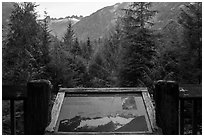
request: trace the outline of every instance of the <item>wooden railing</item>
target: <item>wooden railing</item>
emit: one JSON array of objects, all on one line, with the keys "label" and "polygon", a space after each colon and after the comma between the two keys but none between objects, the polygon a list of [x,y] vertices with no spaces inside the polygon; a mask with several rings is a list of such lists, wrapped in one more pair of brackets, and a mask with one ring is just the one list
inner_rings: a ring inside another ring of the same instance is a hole
[{"label": "wooden railing", "polygon": [[11,85],[3,85],[2,88],[2,99],[5,100],[10,100],[10,114],[11,134],[16,134],[16,127],[15,108],[15,101],[18,100],[23,100],[24,110],[24,134],[44,134],[45,129],[49,122],[50,118],[50,111],[49,109],[51,85],[49,81],[45,80],[35,80],[37,81],[32,81],[30,82],[26,85],[21,86]]},{"label": "wooden railing", "polygon": [[[190,101],[192,102],[192,130],[192,134],[197,134],[198,128],[198,115],[197,111],[198,105],[202,100],[201,86],[195,88],[191,88],[196,85],[181,85],[179,89],[178,83],[171,81],[159,81],[155,83],[154,96],[155,103],[156,121],[157,126],[162,129],[163,134],[184,134],[184,122],[185,116],[184,112],[185,108],[185,102]],[[36,81],[30,81],[27,85],[23,86],[7,85],[3,85],[2,90],[2,94],[3,100],[10,100],[11,134],[16,134],[15,106],[15,100],[23,100],[24,104],[24,134],[44,134],[45,130],[49,123],[50,119],[50,101],[51,83],[46,80],[38,80]]]},{"label": "wooden railing", "polygon": [[198,104],[202,102],[202,86],[200,85],[180,85],[180,89],[178,84],[179,83],[177,83],[173,81],[164,81],[160,80],[162,81],[157,81],[155,84],[154,95],[156,115],[156,122],[158,126],[162,129],[163,134],[173,134],[177,135],[180,134],[184,134],[184,129],[185,125],[184,121],[185,119],[184,110],[186,110],[185,102],[190,101],[192,105],[192,111],[191,109],[192,114],[191,118],[192,128],[192,134],[197,134],[199,130],[198,127],[198,116]]},{"label": "wooden railing", "polygon": [[[180,114],[179,116],[180,130],[180,134],[183,135],[184,133],[185,126],[185,121],[186,117],[184,111],[185,110],[187,109],[186,106],[191,108],[191,111],[189,112],[193,112],[190,115],[191,120],[192,134],[195,135],[197,134],[200,129],[198,127],[201,121],[201,118],[202,114],[199,115],[198,111],[202,112],[202,86],[200,85],[194,85],[190,84],[192,85],[181,85],[180,88],[179,105]],[[188,106],[184,104],[188,103],[192,106]],[[200,121],[198,121],[199,119]]]},{"label": "wooden railing", "polygon": [[[25,101],[27,96],[26,91],[27,89],[25,85],[20,86],[12,85],[13,86],[9,85],[4,85],[2,88],[3,93],[2,95],[2,99],[5,100],[9,100],[10,102],[10,115],[11,135],[16,134],[16,127],[15,110],[15,101],[18,100],[23,100],[23,104],[25,107]],[[25,126],[24,127],[25,129]]]}]

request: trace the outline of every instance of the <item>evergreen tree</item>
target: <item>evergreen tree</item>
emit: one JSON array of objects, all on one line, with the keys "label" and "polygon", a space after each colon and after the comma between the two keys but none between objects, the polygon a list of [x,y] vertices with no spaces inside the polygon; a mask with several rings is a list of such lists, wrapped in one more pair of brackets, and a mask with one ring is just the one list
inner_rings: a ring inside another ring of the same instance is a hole
[{"label": "evergreen tree", "polygon": [[49,79],[48,76],[49,78],[48,70],[49,72],[48,67],[48,65],[50,61],[49,48],[51,40],[51,38],[49,32],[50,32],[48,26],[48,20],[49,16],[47,16],[47,12],[45,11],[44,10],[45,16],[45,18],[44,18],[42,23],[40,24],[41,26],[41,33],[39,33],[39,38],[41,41],[41,51],[40,62],[39,66],[43,73],[39,75],[39,78]]},{"label": "evergreen tree", "polygon": [[181,59],[181,67],[184,71],[185,69],[185,73],[182,73],[183,77],[183,80],[188,80],[187,83],[201,83],[202,77],[202,3],[200,2],[196,2],[194,3],[189,3],[184,6],[181,10],[181,12],[179,18],[178,17],[178,22],[183,26],[184,30],[185,45],[186,45],[183,49],[183,51],[186,51]]},{"label": "evergreen tree", "polygon": [[[116,86],[118,81],[118,72],[119,62],[120,56],[121,40],[123,33],[122,35],[120,20],[118,19],[115,26],[113,31],[110,34],[109,38],[104,40],[101,51],[102,52],[103,66],[108,73],[107,78],[108,79],[111,86]],[[106,74],[105,72],[104,74]]]},{"label": "evergreen tree", "polygon": [[92,54],[92,47],[89,36],[87,39],[86,52],[86,58],[89,59],[91,58]]},{"label": "evergreen tree", "polygon": [[71,51],[73,48],[73,43],[75,35],[74,37],[74,31],[73,30],[71,21],[69,21],[68,24],[66,32],[63,38],[64,42],[64,47],[65,45],[64,49],[67,51]]},{"label": "evergreen tree", "polygon": [[87,67],[87,70],[89,66],[89,62],[91,61],[91,59],[93,52],[92,46],[90,41],[89,37],[88,37],[86,42],[82,43],[82,56],[86,61],[86,63],[85,63]]},{"label": "evergreen tree", "polygon": [[90,75],[92,78],[92,82],[94,87],[106,87],[110,86],[109,83],[108,79],[110,72],[105,68],[105,64],[104,59],[101,54],[103,52],[99,51],[93,56],[93,57],[90,64],[89,71]]},{"label": "evergreen tree", "polygon": [[120,82],[120,86],[149,86],[150,83],[147,83],[146,79],[148,78],[151,71],[150,71],[154,64],[152,60],[153,60],[153,56],[155,55],[155,45],[153,37],[153,34],[150,28],[153,24],[150,20],[155,15],[156,11],[150,11],[151,3],[143,2],[133,2],[128,9],[124,9],[125,13],[126,13],[124,17],[122,18],[123,24],[123,31],[124,35],[122,39],[122,45],[121,51],[123,55],[122,55],[120,68],[119,75]]},{"label": "evergreen tree", "polygon": [[50,33],[48,26],[48,20],[49,16],[47,16],[47,12],[45,10],[44,14],[45,12],[45,18],[43,19],[42,30],[42,38],[41,36],[42,40],[42,47],[41,49],[42,53],[42,57],[41,55],[42,59],[42,63],[45,65],[46,65],[48,64],[50,59],[48,58],[50,58],[49,55],[49,45],[51,41],[51,38],[49,33]]},{"label": "evergreen tree", "polygon": [[168,80],[172,80],[180,82],[181,78],[180,77],[180,72],[179,67],[180,69],[179,61],[181,54],[183,42],[183,38],[182,34],[183,30],[180,24],[175,20],[172,20],[168,22],[168,23],[161,31],[162,37],[157,45],[159,45],[159,48],[157,49],[158,53],[158,58],[156,67],[154,68],[155,76],[155,80],[163,79]]},{"label": "evergreen tree", "polygon": [[61,45],[62,45],[60,41],[59,41],[57,37],[53,37],[51,43],[50,42],[52,48],[50,50],[50,61],[48,65],[49,74],[51,78],[51,82],[53,86],[54,91],[57,91],[58,89],[58,85],[61,84],[62,84],[62,70],[64,66],[62,65],[65,63],[61,62],[62,53],[61,55],[61,51],[62,47]]},{"label": "evergreen tree", "polygon": [[38,38],[39,26],[36,20],[37,16],[35,9],[36,6],[35,3],[25,2],[23,3],[15,3],[14,5],[14,9],[10,17],[10,22],[9,24],[10,30],[7,36],[4,52],[6,54],[3,59],[5,64],[2,66],[6,66],[3,69],[3,80],[5,80],[14,83],[24,83],[33,78],[35,73],[37,73],[38,70],[37,65],[39,63],[40,53],[40,49],[39,44],[40,40]]},{"label": "evergreen tree", "polygon": [[75,42],[71,51],[71,53],[75,56],[83,54],[82,53],[81,49],[79,45],[78,38],[75,38]]},{"label": "evergreen tree", "polygon": [[75,37],[71,22],[69,22],[66,33],[65,32],[64,40],[58,47],[59,50],[58,53],[53,54],[57,56],[58,56],[58,60],[56,60],[57,62],[57,66],[55,65],[58,71],[58,75],[59,77],[58,81],[60,81],[63,86],[68,87],[73,87],[84,86],[84,76],[86,72],[86,64],[83,63],[84,60],[82,59],[81,54],[81,49],[79,45],[78,39]]}]

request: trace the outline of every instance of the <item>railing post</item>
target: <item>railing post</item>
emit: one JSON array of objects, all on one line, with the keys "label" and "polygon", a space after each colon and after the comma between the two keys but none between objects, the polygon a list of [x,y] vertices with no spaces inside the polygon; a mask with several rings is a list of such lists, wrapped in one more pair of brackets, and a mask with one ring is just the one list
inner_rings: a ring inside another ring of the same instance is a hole
[{"label": "railing post", "polygon": [[179,120],[178,116],[179,98],[179,88],[177,83],[173,81],[166,81],[160,80],[155,83],[154,98],[156,106],[156,122],[159,127],[163,129],[162,130],[163,134],[174,135],[179,134]]},{"label": "railing post", "polygon": [[15,135],[16,133],[16,124],[15,111],[15,103],[14,99],[11,99],[10,102],[10,119],[11,123],[10,121],[11,125],[11,135]]},{"label": "railing post", "polygon": [[180,132],[180,135],[183,135],[184,133],[184,99],[180,99],[179,104],[180,102],[180,109],[179,107],[180,112],[179,121],[180,121],[179,123],[180,127],[179,125]]},{"label": "railing post", "polygon": [[51,84],[49,81],[45,80],[36,80],[29,82],[27,85],[27,98],[25,102],[25,134],[33,134],[31,135],[38,134],[44,134],[45,129],[48,124],[50,115],[49,106],[50,102],[51,88]]},{"label": "railing post", "polygon": [[193,111],[192,118],[192,126],[193,128],[192,133],[193,135],[197,135],[197,123],[198,125],[197,120],[197,106],[198,104],[196,99],[193,99],[192,102],[192,106],[193,110],[192,113]]}]

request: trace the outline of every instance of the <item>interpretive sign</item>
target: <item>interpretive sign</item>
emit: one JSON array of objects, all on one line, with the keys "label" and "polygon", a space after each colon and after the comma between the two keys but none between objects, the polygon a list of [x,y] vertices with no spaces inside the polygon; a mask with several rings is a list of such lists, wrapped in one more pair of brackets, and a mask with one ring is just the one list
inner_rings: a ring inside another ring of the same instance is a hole
[{"label": "interpretive sign", "polygon": [[112,134],[127,133],[145,133],[152,133],[153,131],[152,122],[150,122],[151,117],[150,112],[148,112],[146,108],[149,107],[145,104],[143,92],[147,93],[147,91],[143,90],[139,92],[132,89],[131,90],[123,89],[118,92],[118,90],[111,89],[109,90],[107,89],[100,92],[96,89],[92,90],[86,90],[82,92],[77,92],[66,89],[66,91],[57,94],[65,94],[62,100],[56,99],[59,105],[61,100],[62,104],[57,107],[54,105],[53,109],[55,109],[55,119],[52,119],[52,124],[48,126],[47,131],[64,134],[90,134],[100,134],[100,133],[104,134],[108,133]]}]

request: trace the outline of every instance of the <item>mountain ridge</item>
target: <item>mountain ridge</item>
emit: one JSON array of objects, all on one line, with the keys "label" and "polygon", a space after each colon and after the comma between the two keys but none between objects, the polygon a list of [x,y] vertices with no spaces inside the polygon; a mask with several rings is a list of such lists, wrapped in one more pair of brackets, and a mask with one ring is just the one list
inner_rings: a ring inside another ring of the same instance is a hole
[{"label": "mountain ridge", "polygon": [[[58,39],[62,40],[62,38],[65,32],[69,21],[71,21],[76,35],[80,41],[86,41],[88,37],[92,40],[96,40],[100,38],[108,37],[110,30],[114,27],[117,17],[124,16],[124,12],[120,9],[127,8],[130,3],[131,2],[123,2],[121,3],[117,3],[113,5],[104,7],[89,15],[89,16],[84,17],[78,16],[80,17],[76,19],[74,16],[68,16],[64,18],[54,19],[56,18],[49,18],[49,28],[51,31],[50,33],[55,36],[57,36]],[[177,17],[179,13],[179,11],[181,7],[185,2],[153,2],[151,10],[156,10],[159,12],[158,13],[153,19],[155,23],[153,27],[154,30],[160,30],[164,28],[171,20],[176,20]],[[7,2],[3,2],[2,5],[2,24],[4,25],[8,23],[9,13],[11,13],[12,9],[12,4],[14,3]]]},{"label": "mountain ridge", "polygon": [[[96,40],[100,38],[103,38],[108,36],[110,31],[115,25],[115,24],[117,17],[120,17],[124,15],[124,13],[121,9],[127,8],[130,3],[131,2],[125,2],[121,3],[117,3],[113,5],[104,7],[100,9],[88,16],[84,17],[73,25],[73,29],[74,29],[76,35],[80,41],[86,41],[88,37],[92,40]],[[159,12],[158,13],[153,19],[155,23],[153,27],[154,30],[160,30],[168,24],[172,20],[176,20],[177,17],[179,13],[180,7],[186,2],[153,2],[151,10],[156,10]],[[60,36],[63,36],[61,32],[57,30],[58,33],[61,34]],[[63,29],[66,30],[66,28]],[[58,38],[61,39],[60,37]]]}]

